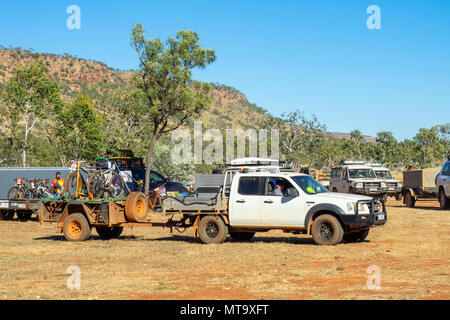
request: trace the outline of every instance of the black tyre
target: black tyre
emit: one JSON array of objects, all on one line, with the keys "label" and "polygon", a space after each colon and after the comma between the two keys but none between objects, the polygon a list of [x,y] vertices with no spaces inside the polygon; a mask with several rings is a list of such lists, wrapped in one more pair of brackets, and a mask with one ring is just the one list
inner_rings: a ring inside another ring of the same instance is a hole
[{"label": "black tyre", "polygon": [[92,229],[88,221],[84,215],[80,213],[73,213],[66,217],[63,226],[63,233],[65,237],[68,241],[85,241],[90,237]]},{"label": "black tyre", "polygon": [[441,187],[439,190],[438,199],[439,197],[440,208],[443,209],[449,209],[450,207],[450,202],[447,198],[443,189]]},{"label": "black tyre", "polygon": [[102,198],[104,194],[104,179],[100,171],[95,171],[97,172],[92,173],[89,178],[87,184],[88,194],[92,194],[93,198],[95,199]]},{"label": "black tyre", "polygon": [[[65,190],[70,198],[73,199],[79,198],[81,196],[87,196],[88,192],[87,185],[83,177],[80,175],[81,184],[77,186],[77,176],[76,172],[72,172],[68,177],[66,180]],[[78,197],[77,195],[78,192]]]},{"label": "black tyre", "polygon": [[200,221],[198,230],[199,237],[203,244],[211,244],[213,243],[218,244],[223,243],[226,239],[228,235],[228,228],[225,224],[221,217],[217,216],[209,215],[203,217]]},{"label": "black tyre", "polygon": [[113,198],[118,197],[120,197],[124,192],[124,183],[121,177],[115,172],[114,172],[108,186],[107,187],[108,191],[108,195]]},{"label": "black tyre", "polygon": [[6,210],[4,211],[0,211],[0,219],[3,220],[13,220],[14,216],[15,216],[15,212],[10,210]]},{"label": "black tyre", "polygon": [[314,240],[316,244],[323,245],[335,245],[339,244],[342,240],[344,235],[344,231],[341,224],[338,219],[331,215],[327,214],[323,214],[315,219],[312,225],[312,235]]},{"label": "black tyre", "polygon": [[414,208],[416,200],[415,200],[410,191],[407,191],[405,195],[405,197],[404,201],[406,206],[410,208]]},{"label": "black tyre", "polygon": [[118,238],[121,234],[123,230],[123,227],[96,227],[96,230],[99,236],[102,240],[108,240],[116,238]]},{"label": "black tyre", "polygon": [[344,235],[343,240],[348,243],[360,242],[364,241],[367,237],[369,233],[370,229],[368,228],[363,230],[362,230],[345,234]]},{"label": "black tyre", "polygon": [[30,212],[26,212],[18,211],[17,214],[18,219],[21,221],[27,221],[31,219],[32,213]]},{"label": "black tyre", "polygon": [[230,236],[233,240],[240,241],[248,241],[252,239],[254,237],[255,233],[256,232],[229,232]]},{"label": "black tyre", "polygon": [[338,193],[337,192],[337,188],[333,188],[332,192]]}]

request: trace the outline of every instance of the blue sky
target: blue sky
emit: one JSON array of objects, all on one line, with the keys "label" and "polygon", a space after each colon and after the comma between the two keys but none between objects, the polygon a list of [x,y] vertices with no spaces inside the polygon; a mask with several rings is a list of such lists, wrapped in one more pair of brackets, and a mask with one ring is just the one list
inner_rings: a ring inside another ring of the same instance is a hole
[{"label": "blue sky", "polygon": [[[213,1],[209,0],[121,1],[84,1],[80,0],[26,1],[11,1],[1,0],[0,5],[0,44],[32,48],[38,52],[67,53],[88,59],[99,60],[114,68],[129,69],[138,67],[136,55],[129,44],[130,31],[135,23],[143,23],[149,37],[166,38],[182,28],[199,32],[201,44],[214,49],[219,59],[205,70],[194,73],[197,79],[210,82],[219,82],[236,88],[245,94],[250,101],[277,115],[299,109],[310,115],[314,113],[329,131],[346,132],[356,129],[374,137],[378,131],[392,131],[399,140],[413,137],[419,128],[450,122],[450,1],[352,0],[281,1],[243,0]],[[67,7],[74,4],[81,8],[81,30],[70,30],[66,27]],[[381,12],[381,30],[369,30],[366,25],[368,5],[379,5]]]}]

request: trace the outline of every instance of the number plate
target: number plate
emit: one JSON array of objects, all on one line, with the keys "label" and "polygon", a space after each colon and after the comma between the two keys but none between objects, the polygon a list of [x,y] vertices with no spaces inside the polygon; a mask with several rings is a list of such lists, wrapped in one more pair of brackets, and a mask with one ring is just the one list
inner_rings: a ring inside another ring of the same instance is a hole
[{"label": "number plate", "polygon": [[385,220],[385,215],[383,214],[378,214],[378,220]]},{"label": "number plate", "polygon": [[370,188],[370,191],[377,191],[379,189],[375,188]]},{"label": "number plate", "polygon": [[389,187],[389,190],[395,190],[395,188],[391,187]]}]

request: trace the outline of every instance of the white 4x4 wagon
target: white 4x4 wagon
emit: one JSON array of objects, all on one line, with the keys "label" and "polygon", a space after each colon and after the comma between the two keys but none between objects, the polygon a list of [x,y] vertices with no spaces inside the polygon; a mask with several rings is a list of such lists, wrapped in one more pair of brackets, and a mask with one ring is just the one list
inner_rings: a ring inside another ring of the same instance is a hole
[{"label": "white 4x4 wagon", "polygon": [[437,175],[436,180],[436,185],[438,193],[438,198],[442,209],[449,209],[450,207],[450,160],[443,164],[443,166],[441,172]]}]

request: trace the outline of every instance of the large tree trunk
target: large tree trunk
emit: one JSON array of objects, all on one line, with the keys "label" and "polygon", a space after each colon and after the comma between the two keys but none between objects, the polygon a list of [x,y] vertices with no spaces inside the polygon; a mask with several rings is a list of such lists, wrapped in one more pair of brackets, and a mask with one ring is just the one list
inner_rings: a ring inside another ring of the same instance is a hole
[{"label": "large tree trunk", "polygon": [[157,134],[153,134],[146,156],[146,165],[145,182],[145,186],[144,191],[145,195],[148,195],[149,193],[150,180],[151,164],[152,155],[154,150],[155,144],[158,137],[158,135]]}]

